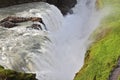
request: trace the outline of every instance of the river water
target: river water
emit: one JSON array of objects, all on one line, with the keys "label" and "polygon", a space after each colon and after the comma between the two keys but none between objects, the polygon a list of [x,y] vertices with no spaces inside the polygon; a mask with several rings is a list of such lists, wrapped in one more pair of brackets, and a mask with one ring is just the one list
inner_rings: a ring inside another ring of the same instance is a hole
[{"label": "river water", "polygon": [[59,10],[54,6],[46,3],[41,2],[33,3],[18,5],[0,9],[0,18],[1,20],[6,17],[9,16],[30,17],[41,17],[46,26],[48,30],[46,31],[45,29],[41,31],[41,30],[30,29],[26,28],[33,23],[32,22],[28,22],[20,23],[18,27],[10,28],[11,29],[0,27],[0,65],[5,66],[3,67],[7,68],[22,72],[29,72],[36,73],[39,80],[73,80],[74,77],[76,72],[82,67],[84,60],[84,56],[86,51],[88,47],[91,42],[92,41],[88,40],[91,34],[96,28],[99,24],[100,21],[102,17],[101,12],[96,10],[95,5],[96,0],[78,0],[78,1],[77,5],[73,8],[74,14],[70,15],[70,14],[64,17],[63,16]]}]

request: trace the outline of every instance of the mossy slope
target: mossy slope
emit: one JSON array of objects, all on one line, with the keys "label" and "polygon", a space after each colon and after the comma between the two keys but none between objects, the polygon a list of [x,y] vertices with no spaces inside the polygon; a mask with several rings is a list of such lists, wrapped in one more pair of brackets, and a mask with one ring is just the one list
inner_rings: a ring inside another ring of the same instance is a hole
[{"label": "mossy slope", "polygon": [[37,80],[35,77],[37,76],[35,74],[27,73],[22,73],[11,70],[7,69],[4,69],[1,65],[0,68],[0,80]]},{"label": "mossy slope", "polygon": [[120,57],[120,0],[104,0],[102,1],[105,6],[109,5],[111,8],[111,13],[103,19],[99,29],[103,30],[99,32],[100,31],[94,32],[97,34],[95,35],[94,35],[96,39],[96,40],[91,46],[87,52],[86,54],[85,61],[85,62],[81,70],[77,73],[75,79],[73,80],[108,80],[110,74],[113,69],[116,65],[119,57]]}]

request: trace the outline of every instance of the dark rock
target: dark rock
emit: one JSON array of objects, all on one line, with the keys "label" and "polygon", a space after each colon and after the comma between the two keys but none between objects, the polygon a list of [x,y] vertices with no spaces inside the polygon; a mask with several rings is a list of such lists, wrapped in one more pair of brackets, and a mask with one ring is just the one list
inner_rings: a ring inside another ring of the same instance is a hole
[{"label": "dark rock", "polygon": [[3,20],[0,21],[0,23],[8,21],[14,23],[19,23],[27,21],[29,21],[33,18],[30,17],[30,18],[21,17],[9,16],[8,17],[3,19]]},{"label": "dark rock", "polygon": [[35,22],[39,22],[43,24],[42,18],[38,17],[19,17],[13,16],[9,16],[0,21],[0,23],[6,22],[7,21],[15,23],[19,23],[29,21]]},{"label": "dark rock", "polygon": [[42,30],[42,29],[41,25],[37,24],[31,24],[33,25],[26,27],[29,28],[35,29],[38,30]]},{"label": "dark rock", "polygon": [[6,21],[1,23],[0,22],[0,26],[7,28],[11,28],[19,25],[16,25],[18,24],[8,21]]},{"label": "dark rock", "polygon": [[44,26],[46,30],[47,30],[47,29],[43,21],[42,22],[42,18],[38,17],[26,17],[28,18],[24,17],[20,17],[12,16],[8,16],[8,17],[3,19],[3,20],[0,21],[0,26],[7,28],[11,28],[19,25],[16,23],[19,23],[29,21],[33,22],[37,22],[40,24],[33,24],[30,26],[31,28],[40,30],[41,29],[42,30],[40,23],[42,23]]},{"label": "dark rock", "polygon": [[43,24],[45,26],[44,22],[43,22],[42,18],[38,17],[32,17],[31,16],[30,21],[35,22],[39,22]]},{"label": "dark rock", "polygon": [[109,74],[109,79],[107,80],[118,80],[118,79],[120,75],[120,59],[119,57],[118,62],[117,64],[111,72],[110,76]]},{"label": "dark rock", "polygon": [[68,12],[72,9],[70,8],[73,8],[77,2],[77,0],[47,0],[48,3],[53,4],[59,8],[64,15],[68,14],[66,13]]},{"label": "dark rock", "polygon": [[70,11],[72,7],[74,7],[77,2],[77,0],[0,0],[0,7],[5,7],[13,5],[25,3],[32,2],[38,2],[43,1],[48,3],[53,4],[59,8],[64,15],[66,14],[68,14],[66,13]]},{"label": "dark rock", "polygon": [[[46,26],[42,20],[42,18],[38,17],[20,17],[12,16],[8,16],[8,17],[3,19],[3,20],[0,21],[0,26],[7,28],[12,28],[19,25],[17,24],[19,23],[29,21],[33,22],[34,23],[26,28],[30,28],[40,30],[46,30],[47,32],[47,30]],[[45,25],[44,26],[44,29],[42,29],[41,24]]]},{"label": "dark rock", "polygon": [[36,74],[28,73],[17,72],[12,70],[6,69],[4,69],[1,65],[0,68],[0,80],[38,80],[36,78]]}]

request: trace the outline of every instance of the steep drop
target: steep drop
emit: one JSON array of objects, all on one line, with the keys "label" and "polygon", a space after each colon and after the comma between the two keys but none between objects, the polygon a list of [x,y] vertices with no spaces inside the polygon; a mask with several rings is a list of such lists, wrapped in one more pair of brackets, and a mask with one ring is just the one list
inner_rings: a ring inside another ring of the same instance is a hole
[{"label": "steep drop", "polygon": [[25,28],[27,27],[26,26],[32,23],[29,22],[27,23],[23,23],[23,26],[18,27],[9,29],[4,28],[0,28],[0,44],[1,42],[0,49],[0,53],[1,57],[0,64],[7,68],[13,69],[17,71],[33,72],[37,73],[37,78],[40,80],[72,80],[75,74],[80,68],[83,65],[84,55],[88,46],[90,42],[88,39],[91,33],[92,33],[99,23],[99,22],[102,17],[100,13],[96,11],[95,6],[95,1],[97,0],[78,0],[78,3],[74,9],[74,14],[72,15],[68,15],[64,18],[58,9],[52,5],[51,5],[44,3],[36,3],[20,5],[7,8],[0,9],[0,19],[1,19],[9,15],[13,15],[25,17],[33,16],[36,17],[42,17],[44,23],[47,25],[48,31],[29,30]]},{"label": "steep drop", "polygon": [[32,3],[20,5],[13,6],[6,8],[4,8],[0,9],[0,18],[1,20],[9,16],[27,17],[41,17],[46,26],[48,30],[49,31],[43,31],[31,29],[26,28],[33,23],[31,22],[20,23],[22,24],[13,28],[8,28],[0,27],[0,65],[5,66],[3,67],[7,68],[22,72],[30,72],[37,73],[37,78],[39,78],[39,80],[42,80],[46,78],[48,80],[49,78],[50,80],[53,78],[51,77],[47,78],[48,77],[43,75],[48,75],[49,77],[48,72],[50,75],[53,71],[54,73],[54,62],[55,62],[54,58],[55,58],[53,54],[49,52],[52,52],[51,47],[52,44],[48,36],[49,33],[53,31],[56,31],[61,25],[63,17],[59,10],[54,6],[43,2],[41,3]]},{"label": "steep drop", "polygon": [[56,57],[56,63],[57,69],[55,70],[59,71],[57,73],[59,74],[57,80],[72,80],[75,74],[80,68],[83,64],[84,56],[87,49],[91,41],[88,40],[88,39],[93,31],[94,31],[99,24],[100,21],[103,15],[102,16],[101,12],[96,10],[96,6],[95,4],[96,0],[78,0],[78,3],[74,9],[73,8],[74,14],[72,15],[68,15],[64,18],[63,25],[57,32],[52,32],[52,40],[54,43],[54,49]]}]

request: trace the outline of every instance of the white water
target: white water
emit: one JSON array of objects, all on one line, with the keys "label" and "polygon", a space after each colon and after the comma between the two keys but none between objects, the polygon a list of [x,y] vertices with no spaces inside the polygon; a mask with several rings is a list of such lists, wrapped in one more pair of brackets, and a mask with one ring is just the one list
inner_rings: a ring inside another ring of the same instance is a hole
[{"label": "white water", "polygon": [[[20,16],[27,17],[31,16],[42,17],[44,22],[46,25],[49,31],[29,30],[25,27],[31,24],[31,22],[25,23],[20,26],[17,28],[8,29],[0,28],[0,64],[7,68],[13,69],[18,71],[33,72],[37,73],[37,78],[40,80],[72,80],[75,74],[80,68],[83,64],[84,56],[90,41],[88,41],[89,36],[98,25],[102,16],[100,13],[95,10],[95,0],[78,0],[78,3],[74,9],[74,13],[73,15],[69,15],[63,18],[59,10],[55,7],[54,6],[43,3],[35,3],[16,6],[0,10],[0,17],[1,19],[7,16],[8,15],[15,15]],[[45,37],[49,37],[52,42],[51,42]]]},{"label": "white water", "polygon": [[[45,75],[49,75],[47,73],[51,74],[51,72],[54,72],[54,67],[55,57],[52,53],[51,47],[52,43],[51,42],[48,38],[48,33],[57,30],[60,26],[61,28],[61,25],[63,17],[59,10],[55,7],[46,3],[29,3],[31,4],[26,4],[22,5],[14,6],[7,8],[0,9],[0,19],[2,19],[10,15],[14,16],[31,17],[42,17],[43,19],[43,21],[47,27],[49,31],[43,31],[31,29],[25,28],[32,24],[32,22],[27,22],[20,24],[22,26],[18,26],[10,29],[0,27],[0,65],[4,66],[6,68],[12,69],[17,71],[34,72],[36,73],[40,80],[45,80],[42,78],[46,78],[48,80],[47,76],[43,76]],[[59,15],[59,19],[58,17]],[[50,77],[49,79],[51,79]]]},{"label": "white water", "polygon": [[98,26],[100,21],[103,16],[100,11],[96,11],[95,6],[95,1],[97,0],[78,0],[78,4],[76,6],[73,10],[74,10],[74,14],[73,15],[69,15],[64,18],[63,25],[57,32],[53,33],[52,32],[54,44],[54,50],[57,52],[54,52],[58,54],[56,54],[57,60],[57,65],[58,67],[57,68],[59,75],[57,74],[56,76],[58,75],[58,78],[55,80],[73,80],[75,73],[79,71],[79,70],[82,66],[84,61],[84,56],[86,51],[88,47],[91,42],[91,41],[88,40],[91,34]]}]

